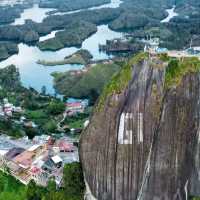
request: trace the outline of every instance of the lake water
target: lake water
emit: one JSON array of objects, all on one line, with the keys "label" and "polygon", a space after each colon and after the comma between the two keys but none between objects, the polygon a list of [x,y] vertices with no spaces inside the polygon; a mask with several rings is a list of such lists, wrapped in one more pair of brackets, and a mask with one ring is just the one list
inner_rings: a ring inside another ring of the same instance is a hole
[{"label": "lake water", "polygon": [[178,16],[178,13],[175,12],[175,8],[177,7],[174,6],[170,9],[165,10],[168,12],[168,16],[160,22],[162,23],[166,23],[170,22],[170,20],[176,16]]},{"label": "lake water", "polygon": [[19,4],[23,2],[23,0],[0,0],[0,6],[3,6],[8,5],[13,6],[15,4]]},{"label": "lake water", "polygon": [[111,0],[111,3],[105,4],[98,6],[93,7],[86,9],[77,10],[68,12],[57,12],[53,15],[59,15],[70,14],[79,12],[85,10],[92,10],[104,8],[118,8],[122,2],[121,0]]},{"label": "lake water", "polygon": [[[77,51],[79,49],[74,47],[61,49],[55,52],[47,51],[40,51],[37,47],[33,46],[29,46],[21,43],[19,46],[19,53],[10,57],[6,60],[0,62],[0,68],[2,68],[12,64],[16,65],[19,69],[21,77],[22,84],[26,87],[30,86],[34,88],[39,91],[41,90],[42,86],[46,86],[48,93],[53,95],[55,92],[53,86],[53,78],[51,75],[51,73],[56,71],[61,72],[67,71],[73,69],[80,69],[84,66],[80,65],[70,65],[68,64],[60,66],[48,66],[50,67],[40,65],[36,63],[39,59],[42,60],[52,61],[55,60],[61,60],[65,57]],[[98,48],[99,44],[105,44],[106,40],[123,37],[122,33],[115,32],[109,29],[107,25],[98,26],[98,31],[83,42],[82,48],[89,50],[94,57],[94,59],[105,59],[110,57],[105,53],[99,52]],[[32,9],[32,15],[31,13],[31,9],[27,9],[24,13],[28,10],[30,18],[31,16],[33,21],[43,20],[38,18],[33,13],[43,13],[43,19],[45,16],[46,9],[42,9],[35,5]],[[55,36],[56,31],[54,31],[48,35],[40,38],[40,41],[50,38]],[[26,19],[28,15],[21,15],[21,17],[16,23],[22,23]],[[118,7],[122,1],[117,0],[113,0],[110,5],[116,7],[116,3],[118,2]],[[41,11],[36,11],[38,9]]]},{"label": "lake water", "polygon": [[57,31],[52,31],[50,34],[43,36],[39,38],[39,41],[44,41],[51,38],[54,38],[56,33],[61,30],[55,30]]},{"label": "lake water", "polygon": [[34,4],[34,6],[32,8],[26,9],[21,13],[21,17],[20,18],[16,18],[15,20],[16,21],[11,24],[14,25],[20,25],[25,23],[25,20],[30,19],[34,21],[39,23],[43,21],[42,20],[46,17],[47,17],[47,12],[54,10],[55,9],[42,8],[42,9],[38,7],[38,4]]}]

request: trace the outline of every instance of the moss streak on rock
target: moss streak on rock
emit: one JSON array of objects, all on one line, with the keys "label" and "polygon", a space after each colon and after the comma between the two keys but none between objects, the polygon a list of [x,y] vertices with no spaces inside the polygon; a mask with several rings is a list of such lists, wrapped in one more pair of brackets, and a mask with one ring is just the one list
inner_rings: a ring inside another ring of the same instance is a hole
[{"label": "moss streak on rock", "polygon": [[129,85],[128,84],[132,77],[132,66],[140,62],[149,56],[148,55],[147,53],[139,53],[127,62],[124,66],[120,71],[119,73],[115,74],[109,83],[104,89],[102,95],[101,95],[97,106],[97,110],[100,110],[103,106],[106,98],[111,95],[116,94],[120,94],[124,88],[125,88]]}]

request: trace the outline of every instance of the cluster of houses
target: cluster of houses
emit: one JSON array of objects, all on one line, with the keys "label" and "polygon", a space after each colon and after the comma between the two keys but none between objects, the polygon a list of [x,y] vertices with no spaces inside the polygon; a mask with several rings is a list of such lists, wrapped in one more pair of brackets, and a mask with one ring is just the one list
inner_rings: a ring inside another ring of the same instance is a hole
[{"label": "cluster of houses", "polygon": [[79,161],[78,154],[78,150],[71,139],[66,137],[62,137],[58,139],[55,139],[50,136],[45,135],[37,136],[31,140],[25,138],[17,139],[13,139],[8,136],[4,135],[0,135],[0,170],[8,170],[12,176],[13,176],[24,184],[29,184],[30,180],[34,180],[38,184],[44,186],[48,184],[49,179],[54,178],[58,187],[62,185],[63,172],[64,164]]},{"label": "cluster of houses", "polygon": [[24,111],[20,106],[15,106],[11,103],[9,101],[7,98],[4,98],[2,102],[0,104],[0,119],[3,119],[12,118],[13,120],[14,114],[21,114],[17,116],[21,116],[19,118],[19,120],[14,119],[16,120],[13,121],[17,124],[20,124],[24,126],[25,127],[32,128],[36,128],[37,126],[34,122],[27,119],[26,118],[24,115],[23,117]]},{"label": "cluster of houses", "polygon": [[196,58],[200,59],[200,47],[193,47],[191,43],[190,46],[190,47],[184,50],[169,50],[166,48],[162,48],[158,45],[160,45],[160,39],[158,38],[151,38],[148,40],[144,40],[146,39],[140,40],[145,44],[144,51],[144,52],[148,52],[152,55],[161,54],[166,54],[170,57],[178,58],[187,57],[198,57]]},{"label": "cluster of houses", "polygon": [[144,51],[145,52],[149,52],[153,54],[157,54],[166,53],[168,52],[168,49],[167,48],[163,48],[159,47],[160,43],[160,39],[158,38],[151,38],[146,40],[144,39],[140,41],[143,42],[145,44]]},{"label": "cluster of houses", "polygon": [[0,117],[4,117],[6,116],[11,117],[15,111],[16,114],[17,113],[22,113],[23,111],[21,107],[17,107],[10,103],[9,102],[7,98],[3,99],[3,101],[0,105]]},{"label": "cluster of houses", "polygon": [[89,106],[89,100],[87,99],[80,99],[68,98],[66,102],[66,110],[65,112],[67,116],[73,116],[80,113],[84,113],[86,108]]},{"label": "cluster of houses", "polygon": [[191,47],[187,49],[188,54],[195,55],[199,56],[200,58],[200,47]]},{"label": "cluster of houses", "polygon": [[[44,135],[36,136],[31,140],[26,137],[15,139],[4,134],[0,134],[0,170],[7,170],[13,176],[21,182],[27,185],[32,179],[39,185],[46,186],[51,178],[54,178],[56,183],[58,187],[62,185],[62,182],[64,165],[68,163],[79,161],[77,142],[72,139],[64,135],[56,139],[51,136]],[[0,117],[5,118],[12,118],[13,121],[27,127],[38,127],[34,122],[28,120],[23,116],[24,112],[21,107],[17,107],[10,103],[8,99],[4,99],[0,105]],[[66,102],[66,109],[64,115],[69,116],[73,116],[80,113],[84,113],[86,108],[89,106],[89,99],[79,99],[69,98]],[[16,120],[15,113],[19,113]]]}]

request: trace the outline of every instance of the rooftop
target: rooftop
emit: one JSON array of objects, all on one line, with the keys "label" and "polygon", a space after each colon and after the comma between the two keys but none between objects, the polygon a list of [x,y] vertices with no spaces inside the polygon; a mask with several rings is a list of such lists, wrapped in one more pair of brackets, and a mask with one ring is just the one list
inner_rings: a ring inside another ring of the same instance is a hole
[{"label": "rooftop", "polygon": [[72,98],[68,98],[66,102],[67,103],[75,103],[80,102],[78,103],[85,102],[89,102],[89,100],[87,99],[80,99]]},{"label": "rooftop", "polygon": [[81,102],[75,102],[73,103],[67,103],[67,106],[70,107],[78,107],[82,106]]},{"label": "rooftop", "polygon": [[0,150],[0,155],[3,156],[9,151],[7,150]]},{"label": "rooftop", "polygon": [[58,144],[60,150],[63,151],[72,151],[73,149],[73,145],[64,140],[60,140]]},{"label": "rooftop", "polygon": [[33,159],[35,155],[33,152],[29,151],[24,151],[24,152],[20,154],[14,158],[14,162],[18,164],[22,167],[27,169],[32,164],[33,160]]},{"label": "rooftop", "polygon": [[18,155],[25,151],[25,149],[23,148],[17,147],[15,147],[13,148],[7,152],[5,156],[6,156],[6,159],[10,160],[17,156]]},{"label": "rooftop", "polygon": [[35,166],[31,168],[31,173],[33,174],[37,174],[41,172],[41,168],[39,168]]},{"label": "rooftop", "polygon": [[57,164],[63,161],[57,154],[56,156],[55,156],[51,158],[55,164]]},{"label": "rooftop", "polygon": [[30,151],[35,151],[37,149],[41,146],[40,144],[36,144],[32,146],[27,150],[29,151],[32,152]]},{"label": "rooftop", "polygon": [[[68,163],[74,162],[79,160],[77,147],[73,146],[75,139],[65,136],[59,137],[48,149],[44,148],[43,144],[48,144],[50,137],[45,135],[39,136],[30,141],[27,137],[17,139],[4,135],[0,135],[0,153],[5,159],[6,163],[10,170],[12,175],[22,182],[23,184],[27,184],[33,177],[37,184],[46,185],[48,181],[49,177],[54,176],[58,185],[62,181],[63,171],[63,164]],[[42,175],[47,174],[42,183],[39,177]],[[41,150],[38,154],[35,150]]]}]

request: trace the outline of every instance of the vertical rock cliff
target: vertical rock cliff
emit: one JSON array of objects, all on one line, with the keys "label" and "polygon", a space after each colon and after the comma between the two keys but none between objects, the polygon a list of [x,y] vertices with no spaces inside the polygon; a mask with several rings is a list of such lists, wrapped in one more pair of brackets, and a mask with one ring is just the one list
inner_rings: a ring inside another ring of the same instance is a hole
[{"label": "vertical rock cliff", "polygon": [[200,74],[198,73],[200,66],[197,59],[185,59],[178,61],[173,59],[157,57],[151,58],[145,54],[139,54],[123,67],[122,71],[112,79],[110,83],[105,89],[101,97],[94,113],[91,119],[91,123],[83,133],[81,140],[80,154],[86,181],[94,197],[99,200],[187,200],[190,195],[200,196],[200,99]]}]

